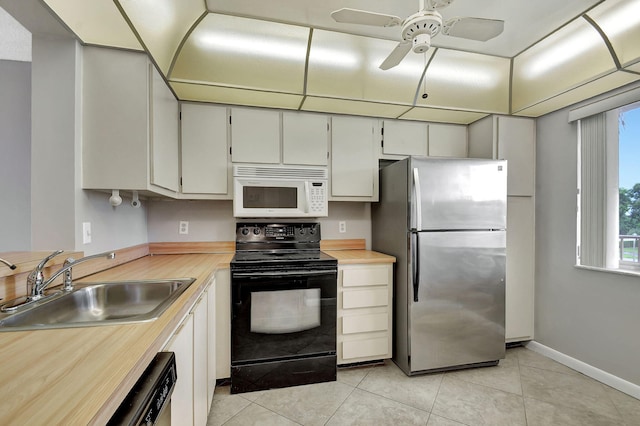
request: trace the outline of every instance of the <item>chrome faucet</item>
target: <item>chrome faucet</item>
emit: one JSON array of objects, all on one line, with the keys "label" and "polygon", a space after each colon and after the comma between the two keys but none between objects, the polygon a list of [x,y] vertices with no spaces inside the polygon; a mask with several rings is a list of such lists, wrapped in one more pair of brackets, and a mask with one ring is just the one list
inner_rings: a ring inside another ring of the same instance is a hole
[{"label": "chrome faucet", "polygon": [[72,289],[72,267],[85,261],[102,257],[109,259],[115,259],[115,252],[110,252],[87,256],[76,260],[72,258],[66,259],[62,267],[45,281],[44,276],[42,271],[47,262],[64,251],[57,250],[41,261],[27,277],[27,288],[30,289],[29,301],[34,301],[43,297],[45,289],[57,278],[64,273],[65,275],[63,285],[63,290],[68,291]]},{"label": "chrome faucet", "polygon": [[72,267],[76,265],[85,261],[93,259],[102,257],[108,259],[115,259],[115,252],[107,252],[88,256],[76,260],[71,257],[66,259],[61,270],[54,274],[50,280],[54,279],[62,273],[64,272],[64,277],[62,290],[66,291],[70,291],[73,289],[72,278]]},{"label": "chrome faucet", "polygon": [[15,270],[17,268],[16,265],[9,262],[1,258],[0,259],[0,263],[3,263],[12,270]]}]

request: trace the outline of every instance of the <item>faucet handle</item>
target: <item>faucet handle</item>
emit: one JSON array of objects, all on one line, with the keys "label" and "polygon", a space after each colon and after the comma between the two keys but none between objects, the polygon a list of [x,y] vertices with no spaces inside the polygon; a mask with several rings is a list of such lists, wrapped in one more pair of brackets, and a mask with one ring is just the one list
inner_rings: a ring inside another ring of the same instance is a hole
[{"label": "faucet handle", "polygon": [[46,257],[37,265],[35,269],[40,270],[42,270],[46,264],[48,262],[53,258],[62,253],[63,253],[63,250],[57,250],[55,251]]}]

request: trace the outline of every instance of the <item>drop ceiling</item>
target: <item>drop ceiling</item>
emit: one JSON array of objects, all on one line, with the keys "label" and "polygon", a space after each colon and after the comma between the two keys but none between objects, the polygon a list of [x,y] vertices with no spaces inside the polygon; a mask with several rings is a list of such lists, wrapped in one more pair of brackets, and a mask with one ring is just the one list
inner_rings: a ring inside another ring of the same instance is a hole
[{"label": "drop ceiling", "polygon": [[504,20],[504,32],[486,43],[438,34],[433,38],[431,50],[423,54],[409,53],[399,65],[386,71],[377,68],[400,40],[400,27],[383,28],[335,22],[329,14],[334,10],[346,7],[405,17],[418,11],[418,0],[325,0],[321,2],[308,0],[92,0],[43,0],[83,43],[146,51],[181,100],[233,104],[467,124],[489,114],[510,114],[535,117],[636,80],[640,79],[640,0],[457,0],[440,11],[444,19],[465,16]]}]

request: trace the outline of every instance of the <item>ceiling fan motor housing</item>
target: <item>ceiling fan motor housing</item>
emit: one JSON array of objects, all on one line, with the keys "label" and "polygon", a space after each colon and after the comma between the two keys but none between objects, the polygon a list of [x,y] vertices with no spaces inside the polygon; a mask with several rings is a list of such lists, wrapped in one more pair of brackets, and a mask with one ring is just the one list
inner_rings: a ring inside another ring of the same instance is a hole
[{"label": "ceiling fan motor housing", "polygon": [[442,27],[442,17],[436,10],[424,10],[409,17],[405,22],[402,29],[402,35],[403,41],[412,41],[412,48],[415,53],[421,53],[425,52],[430,48],[431,42],[431,38],[439,33]]}]

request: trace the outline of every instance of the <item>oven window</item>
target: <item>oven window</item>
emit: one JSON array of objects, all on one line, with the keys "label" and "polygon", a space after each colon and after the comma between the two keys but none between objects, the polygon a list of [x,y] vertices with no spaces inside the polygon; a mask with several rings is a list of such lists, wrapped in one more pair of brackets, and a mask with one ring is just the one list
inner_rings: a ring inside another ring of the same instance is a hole
[{"label": "oven window", "polygon": [[311,329],[321,325],[321,291],[318,287],[311,289],[251,292],[251,310],[250,331],[256,333],[277,334],[297,332]]},{"label": "oven window", "polygon": [[298,203],[297,196],[298,189],[295,187],[273,187],[251,186],[243,186],[243,208],[297,208]]}]

